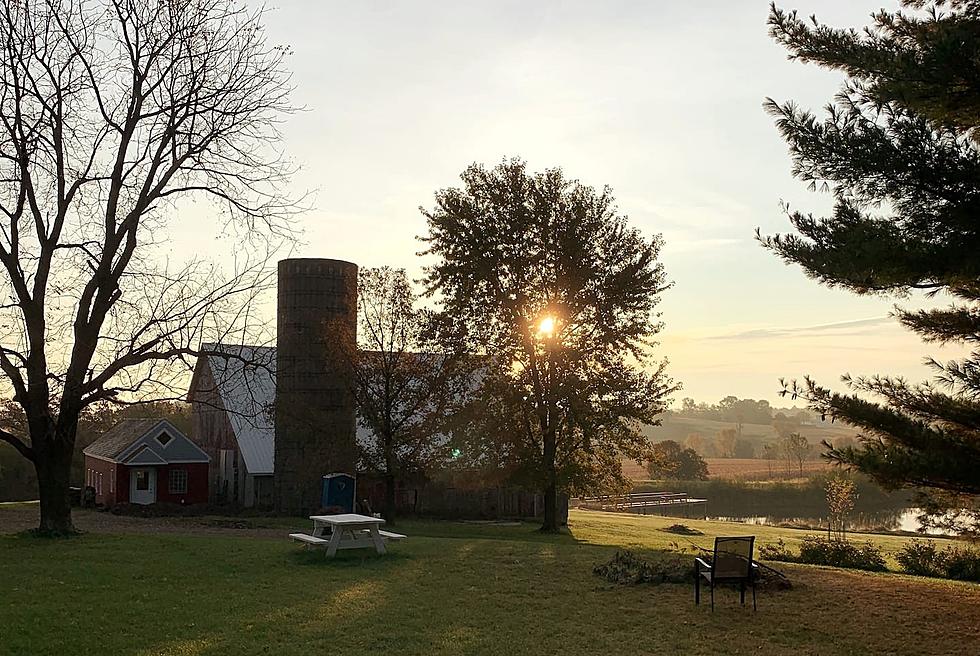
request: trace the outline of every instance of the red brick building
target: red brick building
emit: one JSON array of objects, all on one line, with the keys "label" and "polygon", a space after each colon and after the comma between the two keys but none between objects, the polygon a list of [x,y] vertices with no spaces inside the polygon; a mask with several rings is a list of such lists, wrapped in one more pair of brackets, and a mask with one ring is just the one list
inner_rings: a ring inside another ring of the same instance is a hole
[{"label": "red brick building", "polygon": [[159,502],[183,504],[204,503],[208,501],[210,457],[168,421],[160,419],[127,419],[120,422],[83,451],[85,458],[85,485],[95,489],[96,503],[111,505],[119,503],[151,504]]}]

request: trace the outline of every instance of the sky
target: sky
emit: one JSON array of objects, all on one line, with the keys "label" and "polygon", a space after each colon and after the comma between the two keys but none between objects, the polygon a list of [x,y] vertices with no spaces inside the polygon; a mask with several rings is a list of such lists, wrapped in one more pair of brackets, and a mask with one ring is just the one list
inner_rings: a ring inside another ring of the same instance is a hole
[{"label": "sky", "polygon": [[[779,203],[821,214],[831,206],[830,195],[811,192],[791,175],[787,148],[761,104],[767,96],[818,110],[832,98],[843,78],[837,73],[790,61],[767,34],[768,1],[630,2],[403,2],[280,0],[266,18],[270,40],[290,46],[294,103],[305,108],[284,124],[282,147],[300,169],[291,182],[294,192],[314,191],[310,210],[297,219],[304,234],[293,255],[345,259],[363,266],[392,265],[420,273],[417,237],[427,229],[418,206],[432,206],[435,190],[458,185],[460,172],[473,161],[492,165],[512,156],[524,158],[534,171],[557,165],[587,185],[613,187],[620,211],[647,235],[662,233],[666,243],[661,257],[672,285],[660,305],[665,326],[657,353],[670,361],[669,374],[685,388],[675,396],[713,402],[727,395],[767,399],[781,406],[779,379],[809,376],[838,389],[840,374],[892,373],[920,380],[929,375],[921,360],[928,354],[947,360],[959,353],[924,344],[887,317],[896,302],[920,308],[945,301],[864,297],[822,287],[759,246],[754,237],[757,226],[765,235],[790,229]],[[895,2],[852,0],[794,1],[780,5],[837,26],[864,26],[873,10],[897,7]],[[194,238],[196,227],[185,221],[183,240]]]}]

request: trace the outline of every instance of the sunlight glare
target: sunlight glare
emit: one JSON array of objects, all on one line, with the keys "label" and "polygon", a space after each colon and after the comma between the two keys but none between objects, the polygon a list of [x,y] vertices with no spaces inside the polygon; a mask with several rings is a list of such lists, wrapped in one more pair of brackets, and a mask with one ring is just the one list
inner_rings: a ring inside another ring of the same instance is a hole
[{"label": "sunlight glare", "polygon": [[546,337],[550,337],[554,333],[555,325],[554,317],[546,316],[539,322],[538,333]]}]

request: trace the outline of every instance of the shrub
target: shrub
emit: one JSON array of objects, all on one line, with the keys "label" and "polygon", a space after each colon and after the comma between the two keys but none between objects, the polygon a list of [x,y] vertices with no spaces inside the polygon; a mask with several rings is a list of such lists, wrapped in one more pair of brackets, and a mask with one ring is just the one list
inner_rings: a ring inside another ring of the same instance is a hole
[{"label": "shrub", "polygon": [[948,548],[945,565],[946,576],[951,579],[967,581],[980,582],[980,552],[968,549]]},{"label": "shrub", "polygon": [[837,567],[875,571],[886,571],[885,561],[880,548],[869,541],[862,545],[857,545],[853,543],[816,536],[807,536],[802,539],[800,550],[799,562],[810,564],[827,565]]},{"label": "shrub", "polygon": [[939,550],[933,540],[925,541],[911,540],[895,557],[908,574],[980,582],[980,552],[970,549],[951,547]]},{"label": "shrub", "polygon": [[683,556],[671,554],[663,554],[651,561],[643,560],[628,550],[618,551],[609,562],[596,565],[592,572],[612,583],[624,585],[634,585],[646,583],[678,583],[693,581],[693,562]]},{"label": "shrub", "polygon": [[941,561],[943,557],[933,541],[922,542],[917,540],[912,540],[896,555],[896,559],[906,572],[914,575],[940,577],[944,575]]},{"label": "shrub", "polygon": [[789,551],[783,539],[779,538],[776,543],[761,545],[759,549],[759,555],[761,559],[787,562],[795,562],[798,558]]},{"label": "shrub", "polygon": [[875,571],[886,571],[885,561],[880,548],[871,542],[860,545],[838,540],[832,540],[818,536],[805,536],[802,540],[799,554],[793,554],[781,538],[774,544],[763,545],[759,551],[761,559],[794,562]]}]

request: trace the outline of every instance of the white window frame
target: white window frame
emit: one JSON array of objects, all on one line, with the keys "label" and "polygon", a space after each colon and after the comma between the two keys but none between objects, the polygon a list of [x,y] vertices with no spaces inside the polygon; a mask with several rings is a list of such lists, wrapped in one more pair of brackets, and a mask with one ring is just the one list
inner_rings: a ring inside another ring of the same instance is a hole
[{"label": "white window frame", "polygon": [[[189,477],[187,469],[171,469],[168,476],[168,490],[169,494],[187,494],[189,487]],[[175,489],[175,482],[182,482],[182,489]],[[180,476],[178,476],[178,481],[175,481],[175,475],[182,475],[182,481]]]}]

